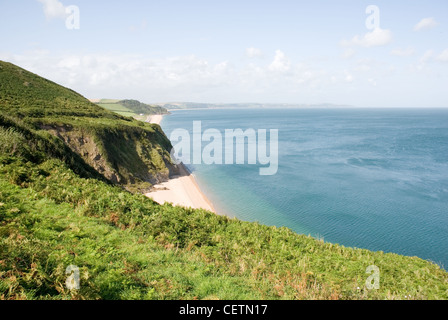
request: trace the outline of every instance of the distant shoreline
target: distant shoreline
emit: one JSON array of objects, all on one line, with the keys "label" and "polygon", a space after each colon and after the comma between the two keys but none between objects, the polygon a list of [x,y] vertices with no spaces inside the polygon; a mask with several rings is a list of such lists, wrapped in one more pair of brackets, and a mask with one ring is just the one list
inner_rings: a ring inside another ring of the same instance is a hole
[{"label": "distant shoreline", "polygon": [[[154,191],[144,194],[148,197],[160,204],[171,203],[176,206],[190,207],[196,209],[204,209],[212,212],[217,213],[212,203],[201,190],[192,173],[187,169],[183,163],[178,164],[179,171],[179,175],[173,176],[167,181],[154,186]],[[152,115],[147,117],[147,122],[160,125],[164,115]]]}]

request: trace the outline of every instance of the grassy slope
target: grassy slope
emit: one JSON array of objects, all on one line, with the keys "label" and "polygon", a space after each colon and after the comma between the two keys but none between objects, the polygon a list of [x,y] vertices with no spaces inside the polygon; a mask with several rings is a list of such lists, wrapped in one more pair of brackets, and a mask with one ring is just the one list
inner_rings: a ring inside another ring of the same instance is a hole
[{"label": "grassy slope", "polygon": [[[139,194],[130,193],[106,181],[66,147],[56,138],[39,130],[26,129],[33,120],[23,122],[26,117],[10,119],[3,116],[0,129],[0,297],[4,299],[203,299],[380,299],[448,299],[448,273],[431,263],[422,259],[349,248],[296,234],[288,229],[271,227],[227,218],[202,210],[192,210],[159,205]],[[65,268],[71,264],[77,265],[81,271],[81,290],[69,292],[65,286]],[[380,268],[380,289],[366,290],[366,268],[373,263]],[[116,119],[107,112],[97,119],[106,126],[109,118]],[[22,103],[25,110],[29,107],[25,99]],[[6,106],[2,94],[1,109]],[[93,121],[89,117],[75,121]],[[25,112],[18,106],[16,112]],[[127,134],[125,130],[116,134]]]},{"label": "grassy slope", "polygon": [[167,114],[168,112],[166,109],[159,106],[148,105],[140,102],[136,100],[119,100],[103,99],[97,104],[103,108],[117,113],[123,116],[138,118],[140,117],[140,114],[144,115],[163,114]]},{"label": "grassy slope", "polygon": [[[171,146],[169,141],[158,125],[147,124],[128,117],[124,117],[95,105],[77,93],[38,76],[11,64],[0,61],[0,102],[1,106],[0,113],[1,119],[8,119],[16,128],[18,124],[30,130],[41,132],[43,128],[63,139],[73,150],[80,154],[84,161],[98,170],[105,176],[128,188],[147,189],[155,182],[167,177],[169,169],[170,157],[168,151]],[[98,156],[102,159],[101,163],[95,160]]]},{"label": "grassy slope", "polygon": [[112,111],[119,114],[120,115],[128,117],[133,117],[138,116],[136,113],[122,105],[118,103],[105,103],[101,102],[96,104],[100,105],[99,106],[107,110]]},{"label": "grassy slope", "polygon": [[[15,158],[3,157],[0,162],[0,296],[7,299],[33,298],[176,299],[323,299],[405,298],[410,296],[414,299],[447,298],[447,274],[437,266],[421,259],[345,247],[318,241],[312,238],[296,234],[285,228],[276,228],[230,219],[201,210],[191,210],[158,205],[141,195],[128,193],[119,188],[94,179],[81,178],[60,161],[52,159],[38,165]],[[64,285],[66,267],[73,264],[81,268],[81,291],[69,293]],[[371,264],[377,265],[381,270],[380,290],[365,290],[367,275],[364,270]]]},{"label": "grassy slope", "polygon": [[119,105],[120,104],[134,112],[138,114],[146,114],[150,115],[157,114],[166,114],[168,113],[167,109],[164,108],[159,106],[154,105],[150,105],[134,100],[126,99],[128,100],[123,100],[119,101]]}]

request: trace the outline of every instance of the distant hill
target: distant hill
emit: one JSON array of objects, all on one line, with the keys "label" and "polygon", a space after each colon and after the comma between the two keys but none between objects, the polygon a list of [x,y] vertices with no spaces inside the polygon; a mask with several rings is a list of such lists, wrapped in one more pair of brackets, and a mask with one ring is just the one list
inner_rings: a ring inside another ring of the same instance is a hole
[{"label": "distant hill", "polygon": [[156,105],[152,105],[146,104],[136,100],[132,100],[128,99],[124,100],[102,99],[94,102],[102,107],[106,109],[117,113],[121,115],[126,116],[136,117],[140,115],[154,115],[159,114],[161,115],[169,113],[167,109],[163,107]]},{"label": "distant hill", "polygon": [[231,109],[238,108],[300,108],[350,108],[353,106],[345,105],[340,105],[327,103],[319,104],[295,104],[281,103],[277,104],[271,103],[206,103],[184,102],[171,102],[167,103],[160,103],[160,105],[169,110],[184,109],[203,109],[207,108],[210,109],[227,108]]}]

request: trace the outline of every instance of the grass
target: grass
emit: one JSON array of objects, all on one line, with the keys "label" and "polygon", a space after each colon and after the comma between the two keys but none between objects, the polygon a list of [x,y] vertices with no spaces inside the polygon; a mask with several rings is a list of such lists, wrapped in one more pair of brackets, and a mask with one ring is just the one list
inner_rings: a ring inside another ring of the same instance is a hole
[{"label": "grass", "polygon": [[[82,159],[72,160],[73,165],[83,162],[84,167],[88,166],[102,174],[105,178],[122,185],[132,191],[146,191],[155,183],[167,177],[171,163],[169,152],[171,146],[169,141],[159,126],[142,122],[99,107],[72,90],[65,88],[9,63],[0,62],[0,88],[1,92],[0,101],[0,123],[3,123],[5,128],[12,128],[19,132],[26,131],[28,137],[40,135],[48,135],[48,132],[59,138],[55,140],[48,137],[40,140],[44,144],[51,140],[56,144],[61,144],[61,139],[65,144],[59,145],[59,157],[67,158],[67,153],[76,153]],[[17,145],[23,145],[20,141]],[[74,158],[72,154],[68,158]]]},{"label": "grass", "polygon": [[164,108],[159,106],[149,105],[140,102],[136,100],[119,100],[103,99],[97,104],[105,109],[112,111],[123,116],[132,117],[140,119],[144,119],[142,116],[157,114],[166,114],[169,112]]},{"label": "grass", "polygon": [[[203,210],[193,210],[157,204],[140,194],[132,194],[112,185],[93,179],[80,178],[59,160],[49,160],[37,165],[12,157],[3,157],[0,162],[0,295],[5,299],[246,299],[407,299],[447,299],[448,275],[435,264],[420,259],[345,247],[320,241],[310,237],[296,234],[289,229],[270,227],[220,216]],[[65,287],[65,267],[73,264],[81,269],[81,290],[69,292]],[[365,269],[374,263],[381,271],[380,290],[367,290]]]},{"label": "grass", "polygon": [[114,112],[120,115],[128,117],[134,117],[139,115],[124,106],[118,103],[103,103],[101,102],[97,104],[103,108]]},{"label": "grass", "polygon": [[[0,63],[0,299],[311,299],[448,299],[448,273],[437,265],[419,258],[346,247],[294,233],[291,229],[271,227],[216,215],[211,212],[157,204],[138,192],[138,185],[146,180],[143,174],[165,174],[168,169],[166,159],[171,145],[159,126],[146,124],[105,110],[87,101],[77,94],[10,64]],[[66,286],[66,267],[76,265],[80,271],[80,290],[69,290]],[[377,266],[380,271],[380,288],[368,290],[366,268],[371,265]],[[113,182],[98,170],[98,163],[108,165],[127,182]],[[98,159],[91,161],[88,146],[94,148]]]}]

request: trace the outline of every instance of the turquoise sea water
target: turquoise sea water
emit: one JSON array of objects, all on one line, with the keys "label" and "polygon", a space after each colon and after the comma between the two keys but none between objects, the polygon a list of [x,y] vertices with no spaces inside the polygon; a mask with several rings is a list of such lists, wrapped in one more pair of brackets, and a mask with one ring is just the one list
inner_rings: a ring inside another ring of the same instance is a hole
[{"label": "turquoise sea water", "polygon": [[346,246],[391,252],[428,259],[448,269],[448,109],[265,109],[213,110],[177,110],[163,119],[162,127],[169,138],[173,129],[182,128],[192,131],[193,121],[201,121],[203,130],[214,128],[224,133],[224,129],[279,129],[279,166],[277,174],[272,176],[259,176],[259,165],[189,165],[202,189],[219,212],[248,221],[257,221],[267,225],[286,226],[299,233],[304,233]]}]

